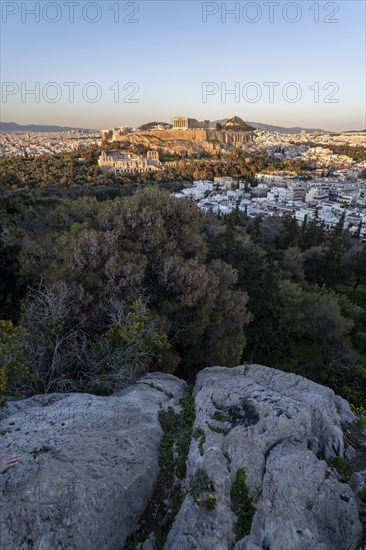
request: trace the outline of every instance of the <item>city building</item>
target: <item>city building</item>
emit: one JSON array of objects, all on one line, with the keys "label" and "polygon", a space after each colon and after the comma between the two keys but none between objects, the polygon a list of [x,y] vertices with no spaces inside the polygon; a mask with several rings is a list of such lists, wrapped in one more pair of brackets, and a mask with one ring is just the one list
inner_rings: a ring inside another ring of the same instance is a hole
[{"label": "city building", "polygon": [[154,172],[162,170],[162,166],[159,160],[159,155],[157,151],[149,151],[146,158],[141,155],[134,154],[129,152],[117,151],[110,151],[106,152],[102,152],[98,160],[98,165],[104,170],[111,170],[117,173],[130,173],[137,172],[139,173]]},{"label": "city building", "polygon": [[231,177],[215,177],[214,180],[214,182],[216,185],[225,187],[227,189],[231,189],[235,186],[238,186],[238,181],[235,179]]}]

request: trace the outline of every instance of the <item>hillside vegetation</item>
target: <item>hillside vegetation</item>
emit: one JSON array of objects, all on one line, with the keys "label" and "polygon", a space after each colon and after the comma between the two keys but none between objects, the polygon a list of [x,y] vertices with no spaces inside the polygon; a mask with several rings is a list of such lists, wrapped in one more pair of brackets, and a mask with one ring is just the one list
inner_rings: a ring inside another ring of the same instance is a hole
[{"label": "hillside vegetation", "polygon": [[238,210],[225,217],[203,213],[194,204],[174,198],[165,190],[156,186],[119,186],[119,192],[107,187],[97,196],[79,193],[42,193],[38,191],[4,192],[0,212],[1,239],[0,244],[1,279],[0,284],[0,364],[3,396],[71,390],[108,393],[150,369],[179,374],[190,382],[201,368],[214,365],[234,366],[246,361],[259,363],[304,375],[331,387],[355,405],[363,405],[366,388],[366,317],[365,308],[366,258],[365,245],[347,236],[342,229],[343,220],[328,234],[316,220],[299,226],[294,219],[251,219]]}]

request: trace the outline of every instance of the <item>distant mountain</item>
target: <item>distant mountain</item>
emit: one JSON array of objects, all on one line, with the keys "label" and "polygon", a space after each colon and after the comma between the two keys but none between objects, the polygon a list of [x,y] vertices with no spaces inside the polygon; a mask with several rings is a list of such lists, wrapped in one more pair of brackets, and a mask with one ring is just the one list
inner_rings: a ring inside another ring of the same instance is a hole
[{"label": "distant mountain", "polygon": [[139,130],[144,131],[146,131],[154,128],[157,126],[161,126],[165,128],[165,129],[169,129],[172,128],[172,125],[168,123],[164,122],[150,122],[139,127]]},{"label": "distant mountain", "polygon": [[[288,128],[284,127],[271,125],[260,123],[255,122],[245,121],[246,124],[256,129],[272,132],[284,133],[289,134],[296,134],[301,132],[301,130],[305,130],[307,132],[311,132],[328,133],[327,131],[320,129],[309,128],[295,127]],[[224,126],[229,119],[225,119],[217,120],[210,122],[210,127],[215,128],[217,123],[218,123]],[[232,118],[237,118],[236,116]]]},{"label": "distant mountain", "polygon": [[249,124],[260,130],[272,132],[284,133],[291,134],[297,134],[304,130],[309,133],[317,132],[320,133],[330,133],[327,131],[322,129],[316,128],[290,127],[288,128],[286,127],[282,127],[278,126],[270,125],[254,122],[249,122]]},{"label": "distant mountain", "polygon": [[18,125],[17,123],[9,122],[10,123],[4,122],[0,122],[0,132],[4,133],[9,132],[44,132],[64,132],[76,130],[85,130],[85,128],[80,128],[64,127],[48,125],[33,125],[35,124],[27,125]]}]

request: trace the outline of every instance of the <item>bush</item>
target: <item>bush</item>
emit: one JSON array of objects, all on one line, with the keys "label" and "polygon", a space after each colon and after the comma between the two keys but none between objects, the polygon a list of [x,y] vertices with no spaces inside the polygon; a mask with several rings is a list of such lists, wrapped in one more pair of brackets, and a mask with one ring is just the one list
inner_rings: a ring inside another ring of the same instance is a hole
[{"label": "bush", "polygon": [[142,300],[136,300],[130,307],[129,312],[125,315],[123,305],[116,300],[110,300],[106,310],[111,323],[107,330],[91,347],[88,357],[88,371],[87,375],[93,387],[100,387],[104,390],[112,391],[133,382],[143,374],[147,372],[152,360],[159,361],[162,351],[169,347],[166,335],[158,332],[155,324],[150,315],[146,306]]},{"label": "bush", "polygon": [[[104,307],[105,324],[109,327],[99,338],[84,331],[81,326],[73,321],[71,312],[75,299],[65,283],[60,283],[52,289],[42,286],[35,290],[30,290],[27,300],[23,308],[22,321],[28,332],[24,332],[27,336],[22,348],[15,348],[15,337],[8,336],[7,352],[14,371],[19,362],[17,358],[20,352],[27,362],[29,376],[18,380],[23,391],[28,394],[73,391],[89,391],[97,393],[108,394],[133,382],[147,371],[152,361],[158,360],[163,350],[169,346],[165,334],[158,331],[143,300],[135,301],[126,314],[122,303],[113,298]],[[12,346],[10,355],[10,342]]]},{"label": "bush", "polygon": [[77,325],[72,324],[69,317],[72,300],[72,295],[65,284],[60,284],[52,290],[44,286],[40,286],[36,289],[30,290],[22,311],[22,323],[26,327],[28,334],[24,352],[29,370],[29,376],[21,385],[22,389],[28,394],[70,391],[76,391],[78,387],[77,381],[79,369],[85,357],[86,336]]},{"label": "bush", "polygon": [[0,320],[0,400],[2,401],[4,395],[8,395],[16,391],[17,385],[28,377],[28,367],[24,360],[26,345],[26,339],[28,334],[23,327],[15,327],[11,320]]}]

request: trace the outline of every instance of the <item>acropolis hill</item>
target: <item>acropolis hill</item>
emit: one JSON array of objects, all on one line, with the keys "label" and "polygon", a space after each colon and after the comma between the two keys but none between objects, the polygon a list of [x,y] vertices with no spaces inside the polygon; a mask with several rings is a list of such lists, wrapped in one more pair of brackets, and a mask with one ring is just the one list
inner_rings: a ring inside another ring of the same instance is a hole
[{"label": "acropolis hill", "polygon": [[115,142],[123,142],[127,145],[143,145],[150,149],[161,149],[169,153],[178,152],[176,153],[222,150],[230,150],[236,147],[252,141],[254,128],[247,125],[243,120],[238,117],[234,117],[230,119],[223,125],[221,129],[209,129],[209,120],[200,121],[186,117],[173,117],[173,125],[171,129],[163,129],[159,126],[151,130],[128,132],[119,128],[115,128],[111,130],[102,130],[102,136],[103,140]]}]

